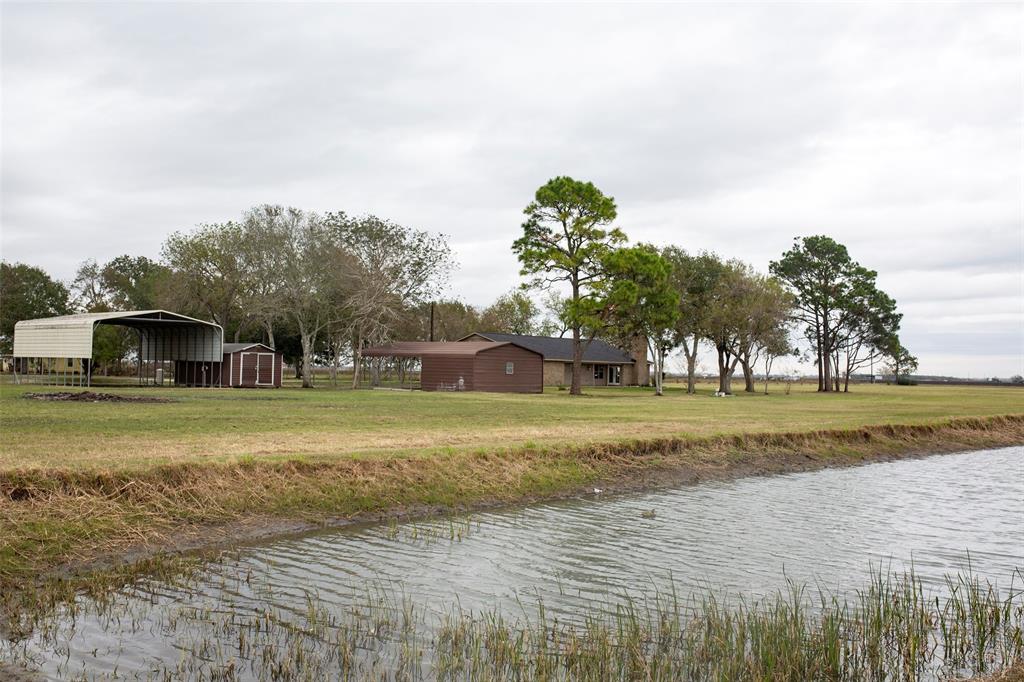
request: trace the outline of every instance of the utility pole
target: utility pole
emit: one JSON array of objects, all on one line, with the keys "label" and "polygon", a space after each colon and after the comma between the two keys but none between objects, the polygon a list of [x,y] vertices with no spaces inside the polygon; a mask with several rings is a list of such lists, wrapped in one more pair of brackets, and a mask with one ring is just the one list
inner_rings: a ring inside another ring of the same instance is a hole
[{"label": "utility pole", "polygon": [[432,342],[435,340],[435,302],[431,300],[430,307],[429,336],[429,341]]}]

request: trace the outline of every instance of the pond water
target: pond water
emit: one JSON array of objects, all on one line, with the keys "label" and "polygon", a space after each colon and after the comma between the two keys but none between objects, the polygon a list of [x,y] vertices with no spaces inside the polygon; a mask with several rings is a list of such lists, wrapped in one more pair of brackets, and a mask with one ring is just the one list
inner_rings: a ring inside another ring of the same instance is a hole
[{"label": "pond water", "polygon": [[317,533],[241,548],[229,559],[207,566],[187,585],[139,583],[117,596],[125,608],[120,617],[84,608],[73,619],[65,612],[58,636],[39,634],[17,645],[18,654],[52,676],[153,673],[195,654],[196,622],[217,622],[203,637],[238,637],[224,622],[273,607],[280,614],[306,614],[314,601],[328,613],[340,612],[388,593],[389,604],[411,603],[429,623],[457,606],[477,613],[494,610],[529,619],[540,601],[549,614],[568,619],[650,599],[659,594],[705,590],[755,598],[785,589],[788,581],[839,594],[867,585],[872,567],[900,571],[911,567],[930,590],[943,591],[945,575],[967,569],[1006,588],[1024,564],[1024,448],[1015,447],[804,473],[742,479],[622,496],[600,494],[459,518],[406,524],[380,524]]}]

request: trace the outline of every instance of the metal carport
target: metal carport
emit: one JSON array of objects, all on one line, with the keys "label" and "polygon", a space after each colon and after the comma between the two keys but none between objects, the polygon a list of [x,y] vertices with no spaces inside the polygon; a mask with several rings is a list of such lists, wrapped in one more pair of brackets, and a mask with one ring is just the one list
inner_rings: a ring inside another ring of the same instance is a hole
[{"label": "metal carport", "polygon": [[[186,362],[185,379],[177,384],[200,386],[220,386],[223,332],[220,325],[164,310],[144,310],[77,314],[20,321],[15,324],[14,353],[17,382],[37,376],[42,382],[91,386],[94,331],[98,325],[117,325],[135,329],[138,333],[138,378],[140,385],[162,383],[165,375],[173,376],[174,372],[168,372],[165,363]],[[29,369],[36,371],[26,377]]]}]

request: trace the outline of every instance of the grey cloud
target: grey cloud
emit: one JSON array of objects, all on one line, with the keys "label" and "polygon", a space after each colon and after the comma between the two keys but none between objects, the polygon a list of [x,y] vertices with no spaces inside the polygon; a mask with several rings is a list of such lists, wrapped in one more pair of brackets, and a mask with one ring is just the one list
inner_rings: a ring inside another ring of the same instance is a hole
[{"label": "grey cloud", "polygon": [[[451,292],[481,305],[519,281],[510,248],[533,190],[551,176],[567,173],[592,180],[619,202],[621,222],[633,238],[742,257],[763,270],[800,234],[827,233],[846,243],[905,306],[907,338],[927,349],[923,371],[951,371],[973,344],[954,340],[955,320],[1002,311],[1020,295],[1022,208],[1020,51],[1017,30],[1024,13],[1019,5],[648,5],[32,4],[4,3],[2,31],[2,205],[3,257],[36,263],[66,279],[84,257],[108,258],[126,251],[156,255],[168,232],[233,217],[257,202],[287,203],[314,209],[377,213],[416,227],[450,234],[461,265]],[[998,321],[998,336],[972,350],[1009,372],[1021,338],[1020,305],[1014,319]],[[927,319],[942,306],[954,312],[939,331]]]}]

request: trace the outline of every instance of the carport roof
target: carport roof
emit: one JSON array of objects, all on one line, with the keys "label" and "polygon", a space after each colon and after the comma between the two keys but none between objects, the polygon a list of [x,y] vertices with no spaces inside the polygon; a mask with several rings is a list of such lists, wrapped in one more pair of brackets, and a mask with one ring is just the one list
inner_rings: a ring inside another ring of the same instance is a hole
[{"label": "carport roof", "polygon": [[14,357],[80,357],[87,358],[92,356],[93,331],[96,324],[113,324],[137,328],[169,328],[185,326],[210,328],[218,331],[218,344],[222,336],[221,327],[214,323],[163,310],[128,311],[85,313],[18,321],[15,326]]}]

